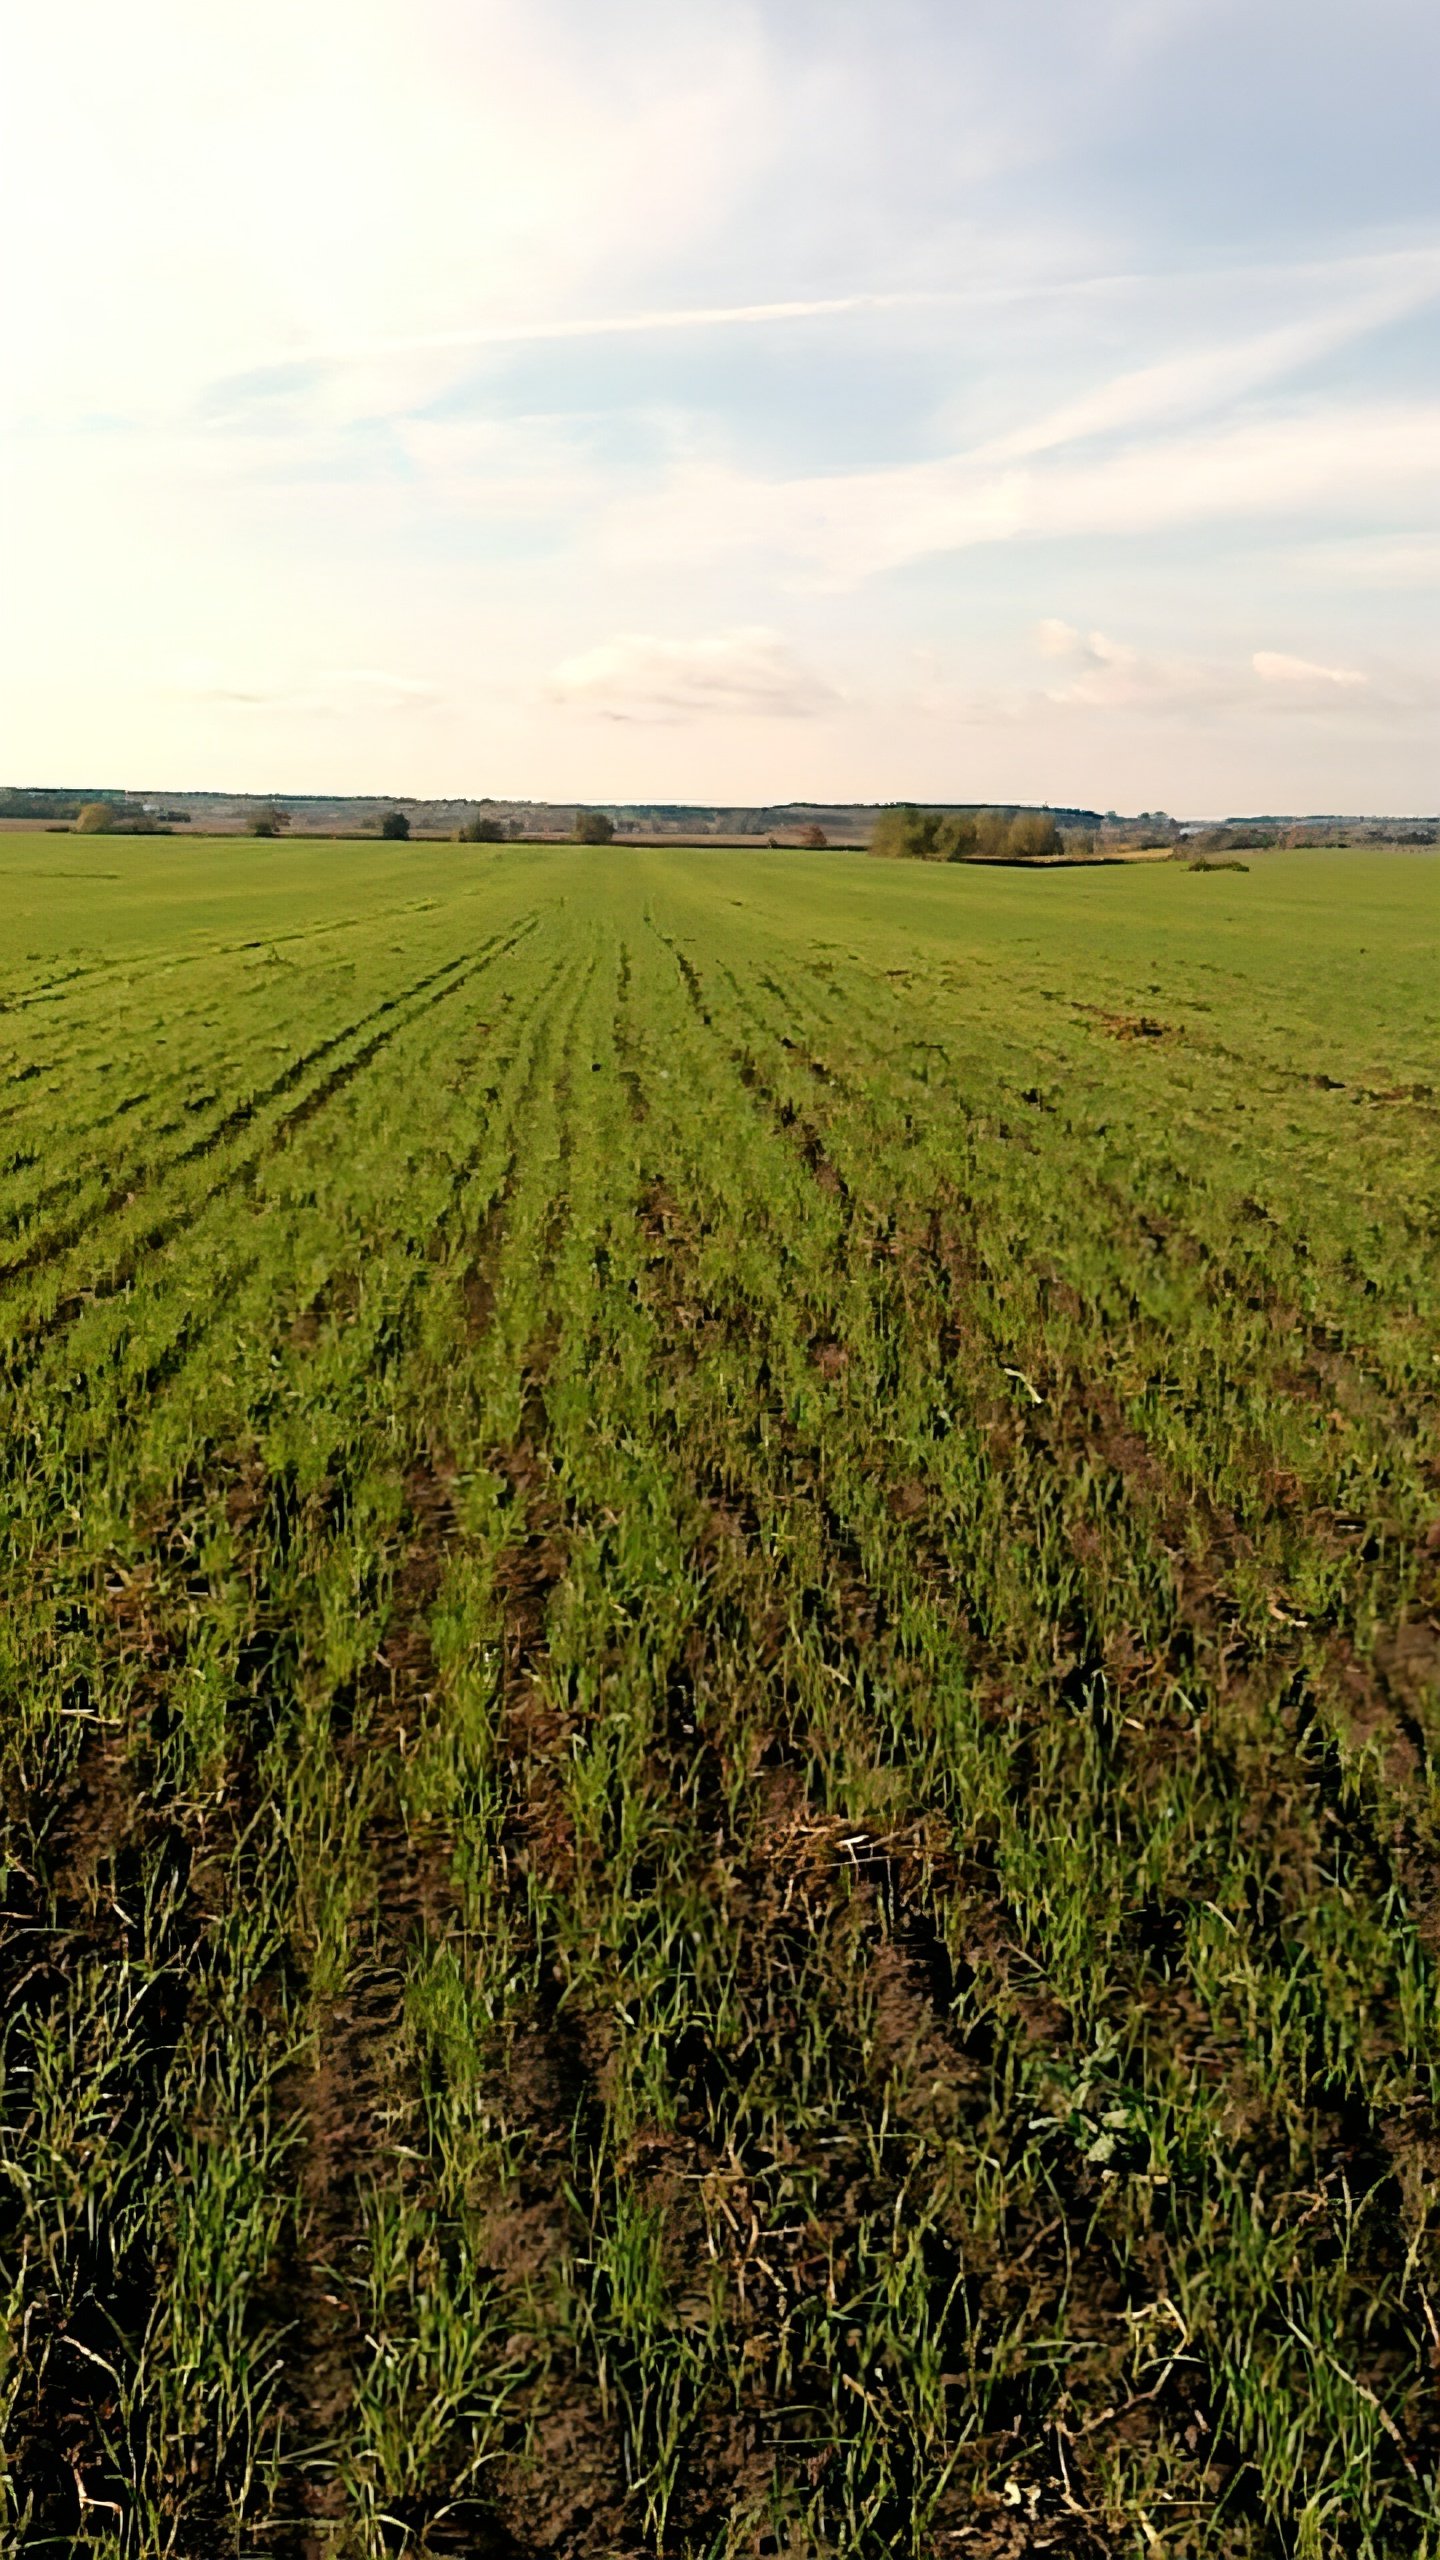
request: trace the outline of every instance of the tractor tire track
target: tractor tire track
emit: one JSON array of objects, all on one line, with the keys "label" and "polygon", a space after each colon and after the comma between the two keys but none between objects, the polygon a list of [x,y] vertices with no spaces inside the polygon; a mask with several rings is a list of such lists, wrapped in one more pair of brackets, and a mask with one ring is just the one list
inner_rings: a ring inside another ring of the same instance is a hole
[{"label": "tractor tire track", "polygon": [[[303,1099],[274,1123],[260,1146],[248,1152],[181,1208],[154,1220],[127,1248],[124,1260],[107,1274],[62,1298],[50,1314],[23,1328],[0,1358],[12,1387],[25,1379],[54,1338],[63,1335],[90,1307],[111,1302],[131,1288],[145,1261],[191,1227],[217,1200],[251,1180],[259,1164],[285,1147],[293,1136],[365,1070],[395,1040],[464,987],[489,963],[489,959],[441,973],[445,983],[435,986],[433,977],[419,983],[424,992],[402,1019],[374,1032],[355,1054],[335,1065]],[[200,1160],[213,1153],[225,1137],[248,1125],[262,1103],[249,1103],[227,1116],[227,1125],[187,1151],[178,1163]],[[311,1057],[277,1080],[266,1099],[290,1090],[317,1057],[332,1053],[346,1034],[324,1044]],[[379,1009],[387,1014],[409,998],[400,998]],[[31,1356],[15,1358],[16,1349]]]},{"label": "tractor tire track", "polygon": [[[322,1085],[309,1100],[309,1111],[317,1108],[375,1056],[389,1038],[428,1008],[415,1002],[436,987],[442,997],[515,948],[534,921],[530,920],[506,942],[494,936],[495,947],[469,961],[448,961],[292,1060],[271,1081],[230,1108],[215,1124],[181,1149],[157,1163],[136,1164],[114,1180],[104,1197],[71,1226],[53,1230],[0,1267],[0,1286],[22,1278],[54,1261],[93,1231],[96,1222],[113,1215],[134,1200],[134,1176],[143,1170],[154,1183],[206,1158],[304,1080],[306,1075],[362,1032],[382,1023],[404,1006],[416,1005],[415,1015],[377,1035],[358,1058],[336,1071],[336,1080]],[[279,1124],[274,1143],[283,1143],[282,1133],[302,1124],[309,1112],[304,1106]]]}]

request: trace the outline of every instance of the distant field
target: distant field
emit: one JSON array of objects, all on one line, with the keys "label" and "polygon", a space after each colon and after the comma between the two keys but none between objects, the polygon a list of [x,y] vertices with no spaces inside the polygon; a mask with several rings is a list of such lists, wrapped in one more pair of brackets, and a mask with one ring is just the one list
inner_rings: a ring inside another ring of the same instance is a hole
[{"label": "distant field", "polygon": [[4,1364],[5,2255],[6,2548],[144,2556],[940,2554],[1437,2556],[1440,2333],[1440,914],[1431,864],[1373,854],[1284,856],[1206,879],[1173,865],[1043,876],[879,865],[854,856],[34,838],[0,842],[0,1358]]}]

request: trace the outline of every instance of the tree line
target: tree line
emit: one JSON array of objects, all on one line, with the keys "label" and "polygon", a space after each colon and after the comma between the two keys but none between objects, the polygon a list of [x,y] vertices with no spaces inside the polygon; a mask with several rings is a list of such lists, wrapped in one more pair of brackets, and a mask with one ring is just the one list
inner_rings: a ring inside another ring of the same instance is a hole
[{"label": "tree line", "polygon": [[964,861],[1029,862],[1062,858],[1082,859],[1094,854],[1094,836],[1077,831],[1062,831],[1052,811],[989,809],[948,811],[904,805],[882,810],[876,821],[868,850],[879,858],[951,863]]}]

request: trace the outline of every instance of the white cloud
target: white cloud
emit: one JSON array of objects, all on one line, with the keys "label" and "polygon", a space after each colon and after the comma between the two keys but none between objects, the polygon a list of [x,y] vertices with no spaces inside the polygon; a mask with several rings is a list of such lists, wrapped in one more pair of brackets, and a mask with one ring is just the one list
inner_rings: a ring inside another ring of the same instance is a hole
[{"label": "white cloud", "polygon": [[1364,673],[1356,669],[1331,667],[1281,652],[1256,651],[1251,662],[1255,673],[1263,683],[1270,685],[1341,688],[1363,687],[1369,682]]},{"label": "white cloud", "polygon": [[1082,645],[1081,635],[1076,628],[1057,618],[1045,618],[1036,626],[1035,644],[1040,655],[1050,658],[1066,658],[1075,653]]},{"label": "white cloud", "polygon": [[801,664],[779,633],[760,627],[730,630],[689,640],[668,640],[645,634],[624,634],[563,662],[552,674],[552,691],[559,700],[614,720],[667,722],[679,720],[756,716],[781,719],[808,719],[838,707],[839,696],[827,683]]},{"label": "white cloud", "polygon": [[1338,714],[1382,727],[1435,701],[1435,680],[1415,670],[1386,667],[1379,682],[1360,669],[1335,667],[1279,651],[1255,651],[1247,660],[1215,654],[1147,651],[1095,629],[1087,633],[1059,618],[1045,618],[1031,632],[1035,653],[1055,669],[1046,683],[1005,689],[924,687],[918,699],[928,711],[973,726],[1035,727],[1057,715],[1090,724],[1120,716],[1129,722],[1191,723],[1199,713],[1230,724],[1273,723],[1276,718],[1316,715],[1332,725]]},{"label": "white cloud", "polygon": [[1045,704],[1058,708],[1166,713],[1220,700],[1234,692],[1234,681],[1225,671],[1193,661],[1147,656],[1135,647],[1095,629],[1085,636],[1068,624],[1051,620],[1040,623],[1035,636],[1039,655],[1064,663],[1067,673],[1043,689]]},{"label": "white cloud", "polygon": [[1036,628],[1035,643],[1039,655],[1053,659],[1078,661],[1083,673],[1072,681],[1071,688],[1086,681],[1095,673],[1103,673],[1112,680],[1122,679],[1139,664],[1138,652],[1131,646],[1118,642],[1099,630],[1092,630],[1087,636],[1061,620],[1043,619]]}]

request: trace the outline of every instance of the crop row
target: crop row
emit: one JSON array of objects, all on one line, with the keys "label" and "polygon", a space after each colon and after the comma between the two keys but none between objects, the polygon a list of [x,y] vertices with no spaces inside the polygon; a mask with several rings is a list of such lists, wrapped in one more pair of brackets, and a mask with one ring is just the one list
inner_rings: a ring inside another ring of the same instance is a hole
[{"label": "crop row", "polygon": [[139,2551],[629,2551],[1010,2549],[1011,2520],[1056,2551],[1429,2551],[1437,2302],[1434,1399],[1422,1176],[1392,1216],[1373,1207],[1428,1143],[1424,1097],[1386,1106],[1342,1191],[1330,1089],[1294,1083],[1236,1021],[1116,1031],[1046,953],[907,961],[886,907],[825,946],[801,902],[738,904],[715,873],[509,867],[349,941],[355,980],[332,986],[327,944],[284,972],[220,951],[187,965],[185,1080],[211,1007],[230,1045],[191,1135],[160,1087],[131,1157],[81,1124],[9,1279],[13,1433],[5,1451],[9,2006],[3,2121],[11,2208],[10,2531],[17,2546]]}]

